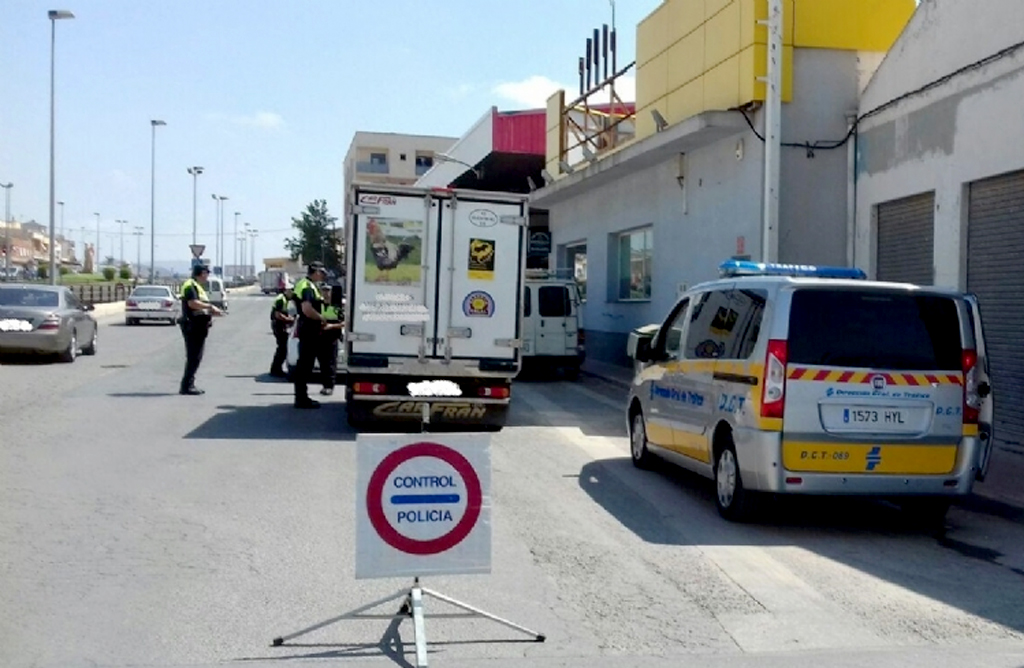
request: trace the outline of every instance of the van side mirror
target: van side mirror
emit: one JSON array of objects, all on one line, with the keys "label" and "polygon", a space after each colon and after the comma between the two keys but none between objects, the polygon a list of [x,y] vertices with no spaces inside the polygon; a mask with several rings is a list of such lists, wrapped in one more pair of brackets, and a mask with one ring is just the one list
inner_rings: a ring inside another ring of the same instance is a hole
[{"label": "van side mirror", "polygon": [[637,339],[636,349],[634,355],[635,360],[642,363],[648,363],[654,361],[654,357],[652,347],[653,338],[645,337]]},{"label": "van side mirror", "polygon": [[661,325],[648,325],[634,330],[629,335],[627,341],[627,356],[639,362],[646,363],[656,361],[656,352],[653,348],[653,344]]}]

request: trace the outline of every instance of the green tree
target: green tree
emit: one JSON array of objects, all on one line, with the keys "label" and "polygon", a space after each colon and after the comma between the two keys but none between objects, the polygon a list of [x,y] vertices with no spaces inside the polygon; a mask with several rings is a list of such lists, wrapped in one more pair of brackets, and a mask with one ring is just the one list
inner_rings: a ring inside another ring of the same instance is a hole
[{"label": "green tree", "polygon": [[300,217],[292,219],[292,225],[297,232],[297,236],[285,240],[285,246],[293,260],[301,258],[304,262],[319,261],[323,262],[327,268],[340,272],[340,261],[337,245],[333,242],[337,218],[330,216],[325,200],[313,200],[302,213]]}]

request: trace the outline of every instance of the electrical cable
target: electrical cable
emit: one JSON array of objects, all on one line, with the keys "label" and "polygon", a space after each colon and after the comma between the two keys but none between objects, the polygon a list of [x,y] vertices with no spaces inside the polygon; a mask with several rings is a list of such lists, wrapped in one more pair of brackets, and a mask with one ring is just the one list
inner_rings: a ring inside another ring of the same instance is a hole
[{"label": "electrical cable", "polygon": [[[841,140],[820,140],[800,142],[782,142],[780,146],[788,148],[801,148],[806,150],[809,157],[813,157],[816,150],[833,150],[843,147],[856,133],[861,122],[890,108],[908,99],[922,94],[940,86],[962,75],[980,68],[1009,56],[1024,47],[1024,40],[1003,49],[980,60],[976,61],[913,90],[896,97],[862,114],[855,119],[846,135]],[[756,128],[744,109],[739,108],[735,110],[742,114],[750,129],[760,141],[764,142],[765,138]]]}]

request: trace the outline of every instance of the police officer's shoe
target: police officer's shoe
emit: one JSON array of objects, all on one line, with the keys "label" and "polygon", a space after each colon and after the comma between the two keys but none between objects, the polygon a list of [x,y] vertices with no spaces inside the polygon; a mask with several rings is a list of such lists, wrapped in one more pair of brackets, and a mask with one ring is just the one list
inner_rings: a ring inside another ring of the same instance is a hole
[{"label": "police officer's shoe", "polygon": [[331,396],[333,393],[333,388],[331,388],[327,387],[320,390],[320,394],[324,396]]},{"label": "police officer's shoe", "polygon": [[304,400],[299,400],[295,402],[294,407],[300,409],[316,409],[320,408],[320,403],[314,400],[310,399]]},{"label": "police officer's shoe", "polygon": [[185,395],[197,396],[205,394],[205,391],[195,387],[181,389],[178,394]]}]

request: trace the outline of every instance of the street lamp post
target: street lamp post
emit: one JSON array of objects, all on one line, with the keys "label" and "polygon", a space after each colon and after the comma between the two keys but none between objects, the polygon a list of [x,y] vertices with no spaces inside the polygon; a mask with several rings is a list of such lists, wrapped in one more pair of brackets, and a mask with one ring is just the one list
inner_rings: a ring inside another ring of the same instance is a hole
[{"label": "street lamp post", "polygon": [[60,224],[60,236],[64,237],[65,233],[64,218],[64,207],[65,203],[62,201],[58,201],[57,204],[61,207]]},{"label": "street lamp post", "polygon": [[243,279],[248,275],[246,266],[248,257],[247,253],[249,236],[250,236],[250,223],[246,222],[244,225],[244,229],[241,236],[241,263],[242,269],[239,274]]},{"label": "street lamp post", "polygon": [[13,182],[5,184],[0,184],[5,190],[5,215],[4,219],[5,235],[5,269],[4,280],[10,280],[10,259],[11,253],[10,222],[10,191],[13,186]]},{"label": "street lamp post", "polygon": [[120,226],[120,249],[119,260],[122,267],[125,263],[124,254],[124,225],[129,222],[126,220],[118,220],[114,221]]},{"label": "street lamp post", "polygon": [[216,244],[216,251],[214,261],[221,269],[221,277],[224,271],[223,266],[224,251],[223,244],[223,203],[230,198],[223,196],[213,194],[212,197],[217,203],[217,221]]},{"label": "street lamp post", "polygon": [[152,132],[151,145],[151,223],[150,227],[151,245],[150,271],[149,282],[153,283],[155,279],[155,146],[156,128],[159,126],[165,126],[166,122],[159,120],[151,120],[151,128]]},{"label": "street lamp post", "polygon": [[138,278],[141,267],[141,241],[144,231],[144,227],[135,225],[133,233],[137,238],[137,261],[135,271],[136,278]]},{"label": "street lamp post", "polygon": [[241,214],[237,210],[234,214],[234,220],[233,237],[234,241],[233,248],[233,260],[235,264],[235,272],[237,270],[239,255],[239,239],[240,239],[238,231],[238,218]]},{"label": "street lamp post", "polygon": [[197,193],[197,177],[204,172],[204,168],[200,166],[194,166],[187,169],[188,173],[193,176],[193,220],[192,241],[192,245],[196,245],[197,241],[197,205],[196,201]]},{"label": "street lamp post", "polygon": [[96,216],[96,244],[94,250],[94,269],[98,269],[100,262],[100,213],[94,212],[93,216]]},{"label": "street lamp post", "polygon": [[64,10],[50,10],[47,15],[51,21],[51,50],[50,105],[50,147],[49,192],[49,281],[50,285],[56,285],[59,272],[56,266],[55,227],[55,26],[57,20],[74,19],[74,13]]},{"label": "street lamp post", "polygon": [[254,276],[257,272],[255,266],[255,254],[256,238],[258,238],[258,230],[254,229],[249,232],[252,238],[250,246],[250,263],[252,270]]}]

